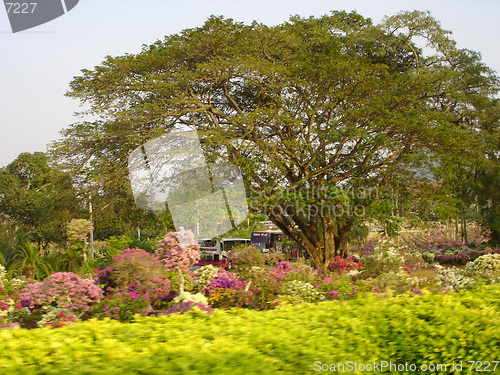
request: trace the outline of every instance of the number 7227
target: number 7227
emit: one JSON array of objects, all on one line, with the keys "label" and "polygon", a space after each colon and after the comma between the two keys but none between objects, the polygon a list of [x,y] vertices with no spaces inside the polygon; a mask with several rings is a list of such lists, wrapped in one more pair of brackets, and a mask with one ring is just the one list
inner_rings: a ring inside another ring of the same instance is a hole
[{"label": "number 7227", "polygon": [[37,3],[5,3],[5,4],[7,8],[7,13],[21,14],[25,14],[34,13],[34,11],[37,5]]}]

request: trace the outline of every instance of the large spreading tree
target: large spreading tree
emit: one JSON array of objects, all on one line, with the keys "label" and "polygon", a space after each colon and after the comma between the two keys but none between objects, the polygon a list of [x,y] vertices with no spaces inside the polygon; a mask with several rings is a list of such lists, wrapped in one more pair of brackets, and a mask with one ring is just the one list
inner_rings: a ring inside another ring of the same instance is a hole
[{"label": "large spreading tree", "polygon": [[497,118],[486,115],[496,104],[494,97],[499,80],[474,51],[461,49],[429,14],[415,11],[388,17],[378,25],[356,13],[336,12],[317,18],[292,17],[288,22],[272,27],[256,23],[246,25],[221,17],[212,17],[201,27],[182,31],[144,48],[140,53],[108,58],[92,70],[85,70],[71,82],[68,95],[90,105],[90,114],[100,117],[98,121],[77,123],[64,131],[62,139],[54,144],[55,155],[76,171],[83,169],[100,180],[101,186],[112,186],[114,181],[126,180],[126,160],[131,151],[146,141],[163,134],[179,124],[198,130],[209,162],[227,161],[241,166],[253,208],[266,213],[286,234],[300,243],[308,252],[316,265],[326,264],[337,255],[346,256],[348,233],[358,220],[386,215],[385,188],[430,178],[424,166],[440,164],[440,155],[459,153],[465,158],[486,155],[493,146],[488,137],[497,129]]}]

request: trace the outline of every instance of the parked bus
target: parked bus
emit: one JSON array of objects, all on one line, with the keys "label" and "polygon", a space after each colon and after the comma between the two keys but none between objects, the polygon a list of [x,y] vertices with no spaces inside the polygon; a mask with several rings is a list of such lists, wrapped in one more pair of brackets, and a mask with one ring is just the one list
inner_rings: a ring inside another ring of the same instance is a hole
[{"label": "parked bus", "polygon": [[241,245],[251,245],[251,239],[235,238],[225,238],[219,239],[201,238],[197,241],[200,246],[201,257],[199,262],[194,265],[201,266],[209,264],[222,267],[227,267],[229,264],[227,257],[229,252],[234,248]]},{"label": "parked bus", "polygon": [[278,247],[278,242],[282,241],[283,236],[283,232],[278,230],[268,230],[264,231],[253,231],[251,238],[251,244],[255,247],[263,252],[267,252],[271,249],[275,249],[280,250],[276,247]]}]

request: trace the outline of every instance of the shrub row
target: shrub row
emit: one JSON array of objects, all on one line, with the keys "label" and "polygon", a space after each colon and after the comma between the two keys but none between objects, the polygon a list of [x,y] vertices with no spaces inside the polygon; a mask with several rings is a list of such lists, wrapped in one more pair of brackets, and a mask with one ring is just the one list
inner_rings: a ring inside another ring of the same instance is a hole
[{"label": "shrub row", "polygon": [[[195,310],[188,313],[156,317],[137,317],[133,323],[126,324],[111,320],[91,320],[53,330],[46,328],[35,330],[13,329],[0,331],[0,373],[17,374],[155,374],[294,374],[316,373],[319,364],[338,364],[350,361],[359,364],[372,364],[386,361],[395,364],[447,364],[447,370],[433,371],[434,374],[450,373],[452,364],[463,363],[464,371],[469,367],[467,361],[498,361],[498,347],[500,343],[500,286],[490,285],[471,291],[440,295],[404,296],[382,299],[373,294],[361,299],[341,302],[333,301],[285,307],[264,312],[239,309],[225,311],[217,310],[210,314]],[[412,371],[388,371],[387,373],[408,374]]]}]

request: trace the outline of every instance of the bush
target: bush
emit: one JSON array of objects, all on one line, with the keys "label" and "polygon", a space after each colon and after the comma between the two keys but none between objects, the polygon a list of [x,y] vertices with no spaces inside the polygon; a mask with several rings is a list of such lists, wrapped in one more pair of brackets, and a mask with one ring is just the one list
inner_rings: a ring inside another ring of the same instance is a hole
[{"label": "bush", "polygon": [[[489,285],[472,291],[439,295],[406,296],[380,301],[376,296],[339,303],[335,301],[322,302],[316,305],[287,306],[279,310],[260,312],[238,309],[227,311],[215,311],[210,314],[174,314],[156,317],[138,317],[131,325],[109,320],[91,320],[53,330],[26,330],[22,329],[0,330],[0,367],[5,374],[61,374],[70,371],[74,374],[196,374],[211,375],[276,374],[289,375],[313,373],[322,364],[356,363],[361,364],[390,362],[395,365],[408,363],[417,366],[425,364],[444,364],[448,368],[427,372],[435,374],[453,374],[452,364],[462,363],[464,372],[471,367],[467,361],[490,363],[498,359],[497,345],[500,335],[499,286]],[[403,370],[397,374],[414,374],[419,371]]]},{"label": "bush", "polygon": [[475,285],[475,280],[471,278],[466,275],[464,270],[454,267],[450,267],[436,266],[437,270],[438,270],[436,280],[444,286],[451,289],[455,290],[459,290],[467,288],[471,288]]},{"label": "bush", "polygon": [[65,272],[59,272],[51,275],[49,279],[35,284],[27,284],[20,294],[21,303],[25,306],[31,309],[40,308],[43,310],[49,307],[56,307],[69,310],[79,314],[87,313],[91,311],[96,303],[97,303],[103,298],[103,291],[90,280],[84,279],[73,273]]},{"label": "bush", "polygon": [[235,248],[229,253],[228,257],[231,265],[240,276],[244,276],[246,274],[250,272],[253,267],[262,267],[266,262],[266,256],[258,249],[252,246],[240,246]]},{"label": "bush", "polygon": [[485,276],[489,277],[494,276],[500,276],[500,254],[486,254],[479,257],[471,263],[467,264],[466,269],[468,273],[472,276],[478,277]]},{"label": "bush", "polygon": [[364,278],[377,277],[385,273],[392,272],[399,272],[403,267],[405,262],[406,248],[397,245],[387,240],[385,241],[380,241],[374,249],[372,253],[363,259],[363,265],[362,270]]},{"label": "bush", "polygon": [[348,272],[353,270],[357,270],[358,268],[362,266],[362,262],[356,261],[352,258],[349,257],[345,259],[339,256],[335,256],[335,261],[330,263],[327,267],[328,271],[337,273]]},{"label": "bush", "polygon": [[139,291],[132,289],[123,288],[115,291],[111,294],[106,296],[95,308],[94,313],[97,318],[106,318],[115,319],[124,322],[133,321],[135,314],[146,315],[152,311],[152,308],[150,302],[150,296],[146,294],[143,294]]},{"label": "bush", "polygon": [[171,290],[169,280],[164,266],[154,255],[140,249],[125,249],[122,253],[114,257],[111,265],[102,270],[97,272],[96,282],[104,288],[107,294],[111,293],[115,290],[126,290],[132,287],[134,292],[147,295],[152,305],[159,303],[169,295]]},{"label": "bush", "polygon": [[317,302],[325,298],[320,291],[311,284],[309,283],[297,280],[290,281],[284,282],[279,292],[279,295],[288,296],[298,297],[298,301],[311,302]]}]

